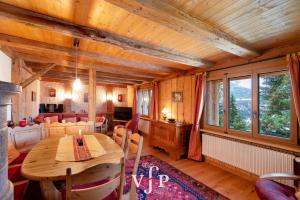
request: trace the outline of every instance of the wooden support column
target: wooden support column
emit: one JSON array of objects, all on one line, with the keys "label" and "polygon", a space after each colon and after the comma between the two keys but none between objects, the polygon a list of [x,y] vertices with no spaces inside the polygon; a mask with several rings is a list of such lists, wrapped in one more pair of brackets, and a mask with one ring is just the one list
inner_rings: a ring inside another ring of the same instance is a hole
[{"label": "wooden support column", "polygon": [[71,112],[71,108],[72,96],[72,87],[70,83],[65,83],[65,90],[64,94],[65,92],[64,108],[64,112],[68,112],[67,113]]},{"label": "wooden support column", "polygon": [[[21,93],[18,93],[12,97],[12,119],[10,119],[17,123],[20,119],[20,114],[19,116],[21,103],[20,100]],[[19,84],[20,84],[21,80],[20,74],[21,60],[19,59],[14,59],[12,63],[12,83]]]},{"label": "wooden support column", "polygon": [[113,86],[109,86],[109,84],[106,88],[106,98],[107,112],[106,116],[108,120],[109,124],[108,122],[108,130],[113,130],[114,123],[113,122],[113,114],[114,110],[113,99]]},{"label": "wooden support column", "polygon": [[89,70],[89,82],[88,99],[88,115],[89,121],[94,121],[95,123],[96,113],[96,72],[95,68],[92,68],[92,66]]}]

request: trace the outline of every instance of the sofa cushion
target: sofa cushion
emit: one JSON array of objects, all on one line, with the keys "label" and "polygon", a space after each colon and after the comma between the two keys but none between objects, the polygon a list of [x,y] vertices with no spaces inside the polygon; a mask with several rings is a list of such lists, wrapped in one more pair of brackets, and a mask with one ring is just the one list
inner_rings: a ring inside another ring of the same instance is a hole
[{"label": "sofa cushion", "polygon": [[24,196],[28,183],[28,181],[23,183],[15,185],[14,186],[14,200],[22,200]]},{"label": "sofa cushion", "polygon": [[63,121],[64,119],[66,123],[70,122],[71,123],[76,123],[77,122],[77,118],[75,117],[71,117],[69,118],[64,118]]},{"label": "sofa cushion", "polygon": [[48,117],[57,116],[58,118],[58,122],[62,122],[62,114],[60,113],[44,113],[39,115],[43,116],[44,118]]},{"label": "sofa cushion", "polygon": [[256,192],[259,198],[265,200],[296,200],[295,193],[295,189],[291,187],[275,182],[271,180],[265,179],[258,179],[255,185]]},{"label": "sofa cushion", "polygon": [[37,116],[36,119],[35,117],[33,121],[37,124],[39,124],[43,122],[44,121],[44,117],[42,116]]},{"label": "sofa cushion", "polygon": [[90,121],[88,119],[88,117],[80,117],[80,121],[86,122]]},{"label": "sofa cushion", "polygon": [[48,117],[44,118],[44,120],[46,123],[50,123],[59,122],[58,117],[59,116],[50,116],[52,117]]},{"label": "sofa cushion", "polygon": [[10,167],[8,169],[8,179],[12,182],[14,183],[17,182],[25,180],[27,180],[22,176],[21,171],[21,165],[16,166]]},{"label": "sofa cushion", "polygon": [[103,116],[99,117],[96,117],[96,122],[102,122],[102,123],[105,121],[105,117]]},{"label": "sofa cushion", "polygon": [[10,164],[11,165],[13,165],[22,164],[28,153],[23,152],[21,153],[20,153],[18,157],[13,160]]},{"label": "sofa cushion", "polygon": [[77,117],[76,113],[63,113],[62,115],[62,119],[68,118],[72,118]]}]

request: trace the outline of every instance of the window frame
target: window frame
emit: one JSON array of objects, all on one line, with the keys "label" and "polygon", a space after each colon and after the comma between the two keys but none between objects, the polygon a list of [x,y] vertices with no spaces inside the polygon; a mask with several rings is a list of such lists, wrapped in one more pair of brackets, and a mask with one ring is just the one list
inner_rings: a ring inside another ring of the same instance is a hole
[{"label": "window frame", "polygon": [[295,144],[297,144],[297,126],[298,126],[297,122],[297,118],[294,105],[294,101],[292,92],[291,91],[290,105],[291,103],[290,109],[291,119],[290,124],[291,122],[290,129],[290,137],[288,138],[282,138],[274,136],[260,134],[259,131],[259,75],[263,74],[267,74],[284,73],[288,73],[288,69],[276,70],[265,69],[254,73],[256,78],[255,83],[256,87],[256,91],[254,96],[256,104],[256,110],[257,116],[255,122],[255,130],[253,133],[253,138],[259,139],[284,143]]},{"label": "window frame", "polygon": [[[245,66],[241,66],[213,71],[208,73],[207,82],[211,80],[223,80],[223,86],[224,90],[223,97],[224,111],[223,127],[219,127],[207,124],[207,120],[206,105],[205,105],[202,123],[204,131],[205,130],[220,132],[224,133],[224,137],[227,134],[233,135],[241,138],[248,139],[252,139],[260,141],[273,142],[284,144],[292,145],[296,145],[299,131],[298,129],[299,125],[298,124],[293,101],[294,101],[292,91],[291,94],[291,105],[290,109],[291,113],[291,117],[290,138],[283,138],[272,136],[260,134],[259,133],[259,75],[264,74],[271,74],[279,72],[288,72],[286,65],[270,62],[265,64],[264,63],[252,64]],[[240,131],[229,128],[229,89],[230,85],[229,83],[230,79],[239,78],[243,77],[251,77],[251,95],[252,99],[251,106],[251,131],[249,132]],[[207,99],[207,95],[205,98]]]},{"label": "window frame", "polygon": [[[225,132],[226,130],[226,126],[225,122],[227,121],[226,113],[226,106],[224,100],[223,101],[223,126],[219,126],[209,125],[207,122],[207,114],[206,112],[207,104],[205,104],[204,113],[204,117],[203,119],[204,123],[204,127],[205,129],[209,129],[215,131]],[[223,84],[223,99],[225,99],[226,78],[222,77],[224,76],[218,76],[220,77],[207,78],[207,82],[209,81],[213,81],[222,80]],[[207,93],[205,99],[207,100]],[[206,84],[206,88],[208,85],[209,84]]]},{"label": "window frame", "polygon": [[[143,113],[138,113],[142,116],[141,117],[149,118],[150,116],[150,111],[152,98],[150,94],[151,94],[151,92],[152,88],[150,87],[140,87],[142,88],[138,88],[138,94],[140,91],[142,95],[141,112]],[[144,98],[143,94],[145,93],[142,93],[146,90],[147,90],[148,98],[149,98],[148,107],[148,112],[147,116],[145,113],[144,115]],[[139,106],[139,103],[138,104]]]},{"label": "window frame", "polygon": [[[253,77],[251,73],[249,72],[246,72],[242,73],[235,73],[227,74],[226,79],[226,83],[227,85],[226,90],[227,88],[226,94],[227,92],[226,99],[226,107],[227,113],[226,111],[227,119],[226,125],[227,131],[227,133],[244,137],[250,137],[252,136],[253,128],[253,88]],[[251,123],[250,128],[251,126],[251,131],[247,132],[247,131],[236,130],[229,127],[229,115],[230,91],[230,86],[229,81],[232,80],[246,78],[250,78],[251,82],[251,100],[252,98],[251,105],[251,113],[250,117],[251,119]]]}]

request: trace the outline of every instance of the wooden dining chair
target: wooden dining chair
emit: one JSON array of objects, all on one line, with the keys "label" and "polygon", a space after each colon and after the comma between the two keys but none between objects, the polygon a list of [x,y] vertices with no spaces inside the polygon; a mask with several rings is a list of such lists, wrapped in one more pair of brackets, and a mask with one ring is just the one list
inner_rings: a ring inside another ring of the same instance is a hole
[{"label": "wooden dining chair", "polygon": [[143,137],[138,134],[139,133],[136,133],[128,135],[127,143],[125,153],[125,179],[124,192],[122,196],[122,199],[137,199],[136,192],[136,186],[133,179],[132,180],[132,175],[136,175],[138,170],[139,163],[142,151],[143,145]]},{"label": "wooden dining chair", "polygon": [[125,170],[124,165],[124,158],[122,158],[119,163],[107,163],[98,165],[87,170],[79,174],[73,175],[69,167],[66,171],[66,195],[65,199],[70,200],[83,200],[104,199],[113,195],[118,191],[117,199],[122,199],[123,190],[123,186],[125,181],[123,178],[124,170]]},{"label": "wooden dining chair", "polygon": [[125,153],[126,144],[126,140],[128,134],[129,135],[131,134],[131,130],[124,128],[116,128],[118,129],[114,130],[113,134],[113,138],[117,144],[119,144]]}]

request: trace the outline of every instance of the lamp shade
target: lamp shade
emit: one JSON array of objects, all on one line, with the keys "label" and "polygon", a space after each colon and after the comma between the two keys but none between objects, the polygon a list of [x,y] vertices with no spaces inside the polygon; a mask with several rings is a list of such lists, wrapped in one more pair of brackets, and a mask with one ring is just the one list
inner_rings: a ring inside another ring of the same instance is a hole
[{"label": "lamp shade", "polygon": [[82,85],[80,79],[78,78],[77,77],[73,84],[73,90],[78,91],[82,89]]}]

